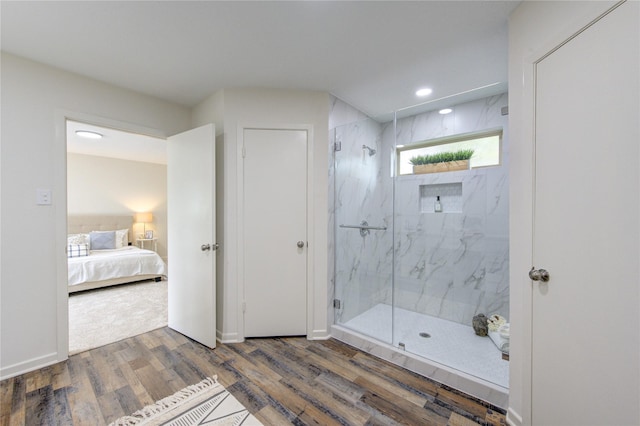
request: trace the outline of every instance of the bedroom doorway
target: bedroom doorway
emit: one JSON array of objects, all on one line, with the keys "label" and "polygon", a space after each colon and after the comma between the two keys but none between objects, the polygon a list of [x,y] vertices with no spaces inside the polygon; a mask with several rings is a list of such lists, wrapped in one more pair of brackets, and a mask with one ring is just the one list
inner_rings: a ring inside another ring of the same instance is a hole
[{"label": "bedroom doorway", "polygon": [[[155,253],[157,269],[147,270],[124,271],[125,276],[136,274],[138,278],[167,277],[167,164],[165,139],[72,120],[66,120],[67,157],[67,234],[87,234],[91,231],[106,231],[127,230],[127,239],[114,251],[136,251],[140,247]],[[111,268],[85,267],[79,277],[69,275],[68,284],[80,280],[97,281],[96,289],[70,294],[68,298],[69,320],[69,353],[76,353],[167,325],[167,281],[122,279],[136,283],[108,286],[119,280],[104,276],[90,277],[92,269],[102,272]],[[151,214],[151,220],[145,223],[134,221],[134,214],[142,212]],[[140,240],[145,231],[152,231],[152,244],[142,245]],[[82,138],[77,132],[88,131],[90,136],[102,135],[99,139]],[[86,224],[80,230],[72,228],[72,222],[76,227],[78,218]],[[67,258],[68,270],[71,262],[77,259]],[[165,265],[161,273],[158,261]],[[141,276],[140,272],[150,272]]]}]

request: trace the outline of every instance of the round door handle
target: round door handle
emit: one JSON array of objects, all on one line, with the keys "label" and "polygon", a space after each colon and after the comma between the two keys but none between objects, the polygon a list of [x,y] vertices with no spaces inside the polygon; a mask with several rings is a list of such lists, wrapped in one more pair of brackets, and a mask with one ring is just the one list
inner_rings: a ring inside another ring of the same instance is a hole
[{"label": "round door handle", "polygon": [[211,245],[209,244],[205,244],[201,245],[201,251],[206,251],[211,250]]},{"label": "round door handle", "polygon": [[298,241],[297,243],[297,247],[299,248],[303,248],[305,244],[303,241]]},{"label": "round door handle", "polygon": [[529,271],[529,276],[531,280],[536,281],[548,282],[550,277],[548,271],[544,269],[535,269],[535,267],[531,267],[533,268]]}]

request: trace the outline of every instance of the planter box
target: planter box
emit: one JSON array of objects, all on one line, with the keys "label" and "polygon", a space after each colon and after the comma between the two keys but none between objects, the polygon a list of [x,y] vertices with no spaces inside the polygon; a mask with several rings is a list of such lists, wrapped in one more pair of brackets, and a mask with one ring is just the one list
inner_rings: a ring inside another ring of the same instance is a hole
[{"label": "planter box", "polygon": [[416,165],[413,166],[413,173],[416,174],[437,173],[454,171],[467,170],[469,169],[469,160],[459,160],[461,161],[456,161],[439,163]]}]

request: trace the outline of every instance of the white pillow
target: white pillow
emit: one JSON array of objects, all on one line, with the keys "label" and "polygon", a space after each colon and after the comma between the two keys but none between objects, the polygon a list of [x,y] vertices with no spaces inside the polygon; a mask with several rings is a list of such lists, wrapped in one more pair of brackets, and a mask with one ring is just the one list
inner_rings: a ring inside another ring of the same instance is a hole
[{"label": "white pillow", "polygon": [[116,233],[115,248],[120,248],[129,246],[128,245],[128,229],[120,229],[122,230],[117,230],[115,231]]},{"label": "white pillow", "polygon": [[89,244],[89,234],[69,234],[68,237],[68,245],[75,244],[73,245],[82,244]]}]

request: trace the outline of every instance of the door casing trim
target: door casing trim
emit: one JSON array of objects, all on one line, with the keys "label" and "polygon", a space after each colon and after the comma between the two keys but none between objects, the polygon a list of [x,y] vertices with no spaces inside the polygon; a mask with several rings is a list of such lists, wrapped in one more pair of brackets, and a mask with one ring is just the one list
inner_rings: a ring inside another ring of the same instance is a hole
[{"label": "door casing trim", "polygon": [[[307,124],[239,123],[237,127],[237,167],[236,171],[237,187],[237,218],[244,218],[244,163],[243,159],[244,139],[244,130],[303,130],[307,132],[307,189],[306,193],[307,219],[306,225],[308,238],[307,245],[307,269],[306,273],[307,291],[307,299],[306,330],[308,339],[326,338],[326,333],[322,334],[314,329],[314,291],[315,287],[314,272],[314,263],[315,253],[314,240],[315,220],[313,200],[314,178],[313,156],[314,148],[314,138],[313,125]],[[237,335],[238,341],[244,341],[245,335],[244,309],[243,309],[245,289],[244,274],[244,255],[241,249],[245,239],[243,219],[238,219],[237,224],[238,243],[237,248],[237,277],[238,281],[237,294],[238,331]]]}]

